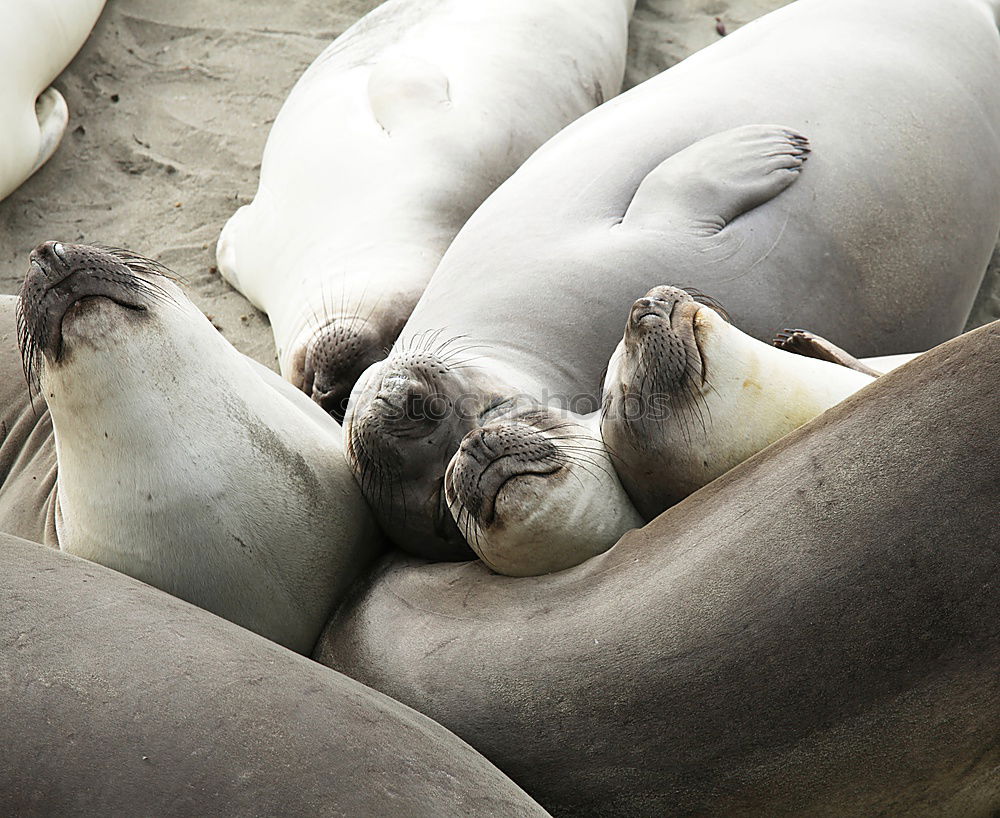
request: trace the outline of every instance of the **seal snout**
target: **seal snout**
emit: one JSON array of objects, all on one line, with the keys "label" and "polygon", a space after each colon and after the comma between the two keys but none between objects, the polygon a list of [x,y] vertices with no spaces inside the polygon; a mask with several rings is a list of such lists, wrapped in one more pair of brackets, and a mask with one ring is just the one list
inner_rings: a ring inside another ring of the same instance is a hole
[{"label": "seal snout", "polygon": [[86,299],[95,298],[107,299],[130,311],[144,311],[152,299],[164,297],[164,291],[149,279],[153,276],[163,276],[166,271],[155,263],[125,251],[47,241],[34,248],[29,257],[29,268],[20,291],[19,314],[19,342],[27,369],[31,369],[30,359],[40,352],[57,361],[62,353],[64,320],[73,307]]},{"label": "seal snout", "polygon": [[523,422],[514,420],[502,422],[475,429],[465,436],[446,473],[445,486],[449,506],[460,509],[481,526],[490,526],[496,520],[496,504],[500,491],[511,481],[523,476],[544,476],[553,474],[563,468],[564,460],[555,444],[548,440],[542,432]]},{"label": "seal snout", "polygon": [[445,365],[432,357],[422,355],[417,358],[394,362],[381,376],[365,413],[376,419],[380,428],[393,437],[423,437],[453,416],[453,403],[447,394],[448,371]]},{"label": "seal snout", "polygon": [[658,324],[663,320],[671,321],[675,306],[680,303],[693,301],[692,296],[685,291],[675,287],[661,286],[651,290],[644,296],[633,303],[630,313],[628,329],[638,329],[648,325]]},{"label": "seal snout", "polygon": [[382,358],[384,348],[392,341],[368,320],[355,317],[334,318],[317,330],[307,342],[303,365],[302,390],[339,422],[343,422],[350,394],[358,378],[368,367]]}]

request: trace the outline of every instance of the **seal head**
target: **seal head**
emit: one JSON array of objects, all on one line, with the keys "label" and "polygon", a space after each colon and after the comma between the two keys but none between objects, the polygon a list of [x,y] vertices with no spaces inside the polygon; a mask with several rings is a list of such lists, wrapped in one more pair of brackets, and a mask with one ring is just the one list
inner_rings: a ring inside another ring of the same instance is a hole
[{"label": "seal head", "polygon": [[566,569],[608,549],[629,529],[643,524],[624,491],[599,436],[581,421],[551,409],[537,407],[501,416],[466,434],[445,475],[446,497],[451,513],[472,548],[493,571],[512,576],[532,576]]},{"label": "seal head", "polygon": [[389,357],[366,370],[353,391],[344,422],[345,455],[382,528],[398,546],[415,555],[436,560],[474,559],[475,555],[449,513],[444,486],[445,470],[466,435],[506,412],[525,408],[532,403],[515,390],[499,365],[479,359],[461,337],[440,341],[441,331],[421,333],[398,343]]},{"label": "seal head", "polygon": [[58,364],[64,356],[63,324],[71,310],[75,316],[88,310],[87,300],[107,299],[120,307],[136,321],[154,301],[170,300],[171,295],[158,281],[171,279],[169,271],[157,263],[122,250],[48,241],[35,248],[29,256],[29,270],[22,284],[18,314],[18,337],[29,382],[37,381],[38,356],[43,354],[50,364]]},{"label": "seal head", "polygon": [[840,365],[788,353],[749,337],[731,324],[722,308],[709,298],[674,287],[660,286],[633,303],[622,339],[611,358],[605,380],[601,432],[604,441],[618,455],[615,464],[631,499],[646,519],[650,519],[871,381],[871,377]]}]

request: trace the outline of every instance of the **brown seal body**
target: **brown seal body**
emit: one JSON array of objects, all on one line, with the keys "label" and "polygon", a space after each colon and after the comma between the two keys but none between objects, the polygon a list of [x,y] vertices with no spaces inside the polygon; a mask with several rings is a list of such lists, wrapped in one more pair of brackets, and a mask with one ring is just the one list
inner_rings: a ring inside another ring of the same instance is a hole
[{"label": "brown seal body", "polygon": [[0,740],[5,748],[0,773],[0,813],[11,816],[90,815],[301,815],[320,816],[431,815],[544,815],[543,811],[476,751],[427,718],[390,699],[245,630],[116,572],[4,534],[0,536],[0,680]]},{"label": "brown seal body", "polygon": [[1000,628],[1000,538],[998,534],[1000,419],[995,400],[1000,377],[1000,321],[947,343],[883,377],[580,566],[549,576],[514,579],[492,575],[480,564],[430,564],[398,555],[390,557],[330,623],[316,658],[420,710],[475,746],[556,815],[992,815],[1000,806]]}]

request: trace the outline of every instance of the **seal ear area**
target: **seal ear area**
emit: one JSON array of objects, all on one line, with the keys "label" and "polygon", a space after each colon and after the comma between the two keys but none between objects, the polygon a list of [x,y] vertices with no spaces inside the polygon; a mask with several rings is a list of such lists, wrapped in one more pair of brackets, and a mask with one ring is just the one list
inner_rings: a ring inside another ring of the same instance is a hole
[{"label": "seal ear area", "polygon": [[374,119],[389,136],[395,131],[416,124],[430,116],[448,110],[451,106],[449,79],[438,66],[416,57],[396,54],[382,57],[371,69],[368,82],[368,97]]},{"label": "seal ear area", "polygon": [[739,216],[772,199],[796,181],[810,153],[809,140],[791,128],[775,125],[747,125],[718,133],[700,140],[666,159],[642,180],[624,216],[622,225],[631,228],[664,231],[682,229],[708,235],[718,233]]}]

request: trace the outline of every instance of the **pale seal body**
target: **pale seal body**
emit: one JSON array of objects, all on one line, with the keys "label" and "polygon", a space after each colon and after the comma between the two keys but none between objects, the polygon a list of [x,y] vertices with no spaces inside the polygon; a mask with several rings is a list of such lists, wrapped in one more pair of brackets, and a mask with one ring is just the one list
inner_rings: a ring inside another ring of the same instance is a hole
[{"label": "pale seal body", "polygon": [[68,110],[63,96],[49,85],[62,71],[82,46],[103,9],[105,0],[0,0],[0,144],[0,199],[4,198],[47,161],[59,145],[68,121]]},{"label": "pale seal body", "polygon": [[655,288],[632,305],[623,338],[611,358],[605,382],[600,436],[615,455],[614,465],[632,501],[648,520],[873,381],[873,376],[831,362],[794,354],[751,338],[724,319],[714,308],[696,302],[687,292],[666,286]]},{"label": "pale seal body", "polygon": [[1000,701],[1000,556],[995,513],[999,503],[1000,417],[995,405],[1000,373],[1000,322],[951,340],[877,381],[681,502],[606,552],[572,569],[548,576],[514,579],[492,575],[480,564],[431,564],[398,554],[388,557],[333,620],[316,658],[422,711],[474,745],[552,813],[573,815],[990,816],[999,808]]},{"label": "pale seal body", "polygon": [[283,375],[341,418],[354,381],[369,364],[385,356],[452,238],[479,204],[549,136],[621,89],[632,0],[390,0],[364,17],[322,53],[296,84],[273,125],[263,156],[259,189],[252,204],[240,209],[224,228],[217,247],[222,276],[270,316]]},{"label": "pale seal body", "polygon": [[[543,405],[574,400],[577,415],[596,410],[604,367],[619,340],[620,320],[637,295],[666,280],[710,293],[728,308],[735,324],[761,340],[796,321],[862,356],[925,349],[960,331],[995,243],[1000,222],[1000,47],[996,0],[891,0],[887,2],[800,0],[738,31],[580,119],[546,144],[476,212],[451,245],[387,361],[373,367],[359,380],[346,421],[348,454],[382,523],[404,547],[433,557],[455,552],[441,543],[461,539],[440,523],[440,488],[445,469],[463,437],[496,399],[524,393]],[[782,192],[752,183],[752,170],[789,147],[767,148],[754,158],[744,124],[771,121],[810,138],[814,153],[800,180]],[[427,392],[463,398],[468,411],[460,421],[408,426],[391,418]],[[426,353],[416,367],[411,354],[416,347]],[[449,371],[448,355],[466,368]]]},{"label": "pale seal body", "polygon": [[2,534],[0,540],[0,673],[4,686],[0,704],[0,739],[6,748],[0,772],[0,811],[5,815],[153,815],[186,817],[194,815],[425,816],[545,816],[543,811],[475,750],[426,717],[358,683],[153,588],[102,567]]},{"label": "pale seal body", "polygon": [[[28,392],[20,395],[20,410],[5,409],[12,421],[1,451],[12,466],[0,494],[0,510],[14,522],[3,527],[134,576],[299,651],[309,651],[336,600],[381,547],[373,523],[342,455],[340,428],[321,409],[271,371],[238,353],[165,275],[153,265],[128,253],[50,242],[35,249],[20,301],[20,339],[28,372],[37,373],[46,409],[38,431],[27,422]],[[17,506],[27,495],[36,510]],[[34,488],[41,476],[45,489]]]}]

